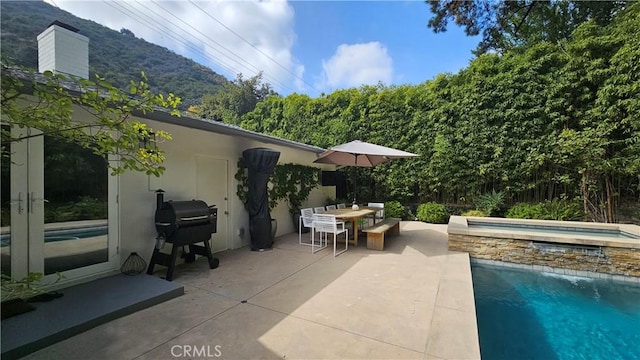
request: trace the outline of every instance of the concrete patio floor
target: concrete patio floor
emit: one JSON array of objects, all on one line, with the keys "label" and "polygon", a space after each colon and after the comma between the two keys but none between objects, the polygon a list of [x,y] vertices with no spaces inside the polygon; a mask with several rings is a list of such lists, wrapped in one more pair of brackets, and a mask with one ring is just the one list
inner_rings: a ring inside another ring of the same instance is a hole
[{"label": "concrete patio floor", "polygon": [[297,234],[288,234],[277,239],[274,251],[252,252],[245,248],[218,253],[221,267],[210,271],[205,260],[177,267],[173,281],[185,285],[185,295],[102,325],[29,355],[25,359],[165,359],[188,358],[253,359],[261,358],[318,359],[354,358],[365,359],[480,359],[470,265],[467,253],[448,252],[446,225],[434,225],[417,222],[402,222],[400,236],[387,239],[384,251],[368,250],[365,242],[334,259],[331,248],[311,255],[309,246],[299,246]]}]

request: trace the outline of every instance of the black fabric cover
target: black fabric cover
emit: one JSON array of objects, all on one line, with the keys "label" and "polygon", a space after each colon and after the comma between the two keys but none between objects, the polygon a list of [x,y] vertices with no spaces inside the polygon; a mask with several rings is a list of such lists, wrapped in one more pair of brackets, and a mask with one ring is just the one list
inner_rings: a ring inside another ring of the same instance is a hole
[{"label": "black fabric cover", "polygon": [[269,203],[268,199],[267,186],[269,178],[276,166],[281,152],[266,148],[253,148],[243,151],[243,157],[244,163],[248,170],[248,208],[250,220],[251,249],[255,251],[272,248],[271,234],[271,220],[269,212]]}]

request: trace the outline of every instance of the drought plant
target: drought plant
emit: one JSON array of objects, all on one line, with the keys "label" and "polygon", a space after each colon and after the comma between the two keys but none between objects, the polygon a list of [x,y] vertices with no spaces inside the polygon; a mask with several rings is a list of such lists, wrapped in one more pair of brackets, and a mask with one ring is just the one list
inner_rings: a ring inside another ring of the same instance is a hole
[{"label": "drought plant", "polygon": [[444,205],[433,202],[427,202],[429,203],[419,204],[417,211],[417,219],[424,222],[442,224],[448,222],[449,216]]},{"label": "drought plant", "polygon": [[474,202],[476,209],[483,212],[489,216],[493,215],[504,205],[505,197],[502,191],[497,192],[494,190],[490,193],[486,193],[477,197]]}]

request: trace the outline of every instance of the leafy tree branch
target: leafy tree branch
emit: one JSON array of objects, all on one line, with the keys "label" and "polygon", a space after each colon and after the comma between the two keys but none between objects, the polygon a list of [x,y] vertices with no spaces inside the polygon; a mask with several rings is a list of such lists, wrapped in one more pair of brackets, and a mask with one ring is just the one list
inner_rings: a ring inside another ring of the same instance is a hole
[{"label": "leafy tree branch", "polygon": [[[149,89],[144,72],[140,81],[131,81],[128,92],[121,91],[102,78],[96,75],[94,80],[80,79],[50,72],[40,74],[9,66],[3,59],[1,82],[1,100],[2,122],[1,139],[4,146],[39,136],[54,136],[72,141],[106,159],[113,174],[120,174],[128,170],[139,171],[158,176],[165,170],[162,164],[165,158],[163,151],[152,140],[157,139],[171,140],[171,135],[165,131],[155,130],[132,117],[136,113],[145,114],[154,111],[159,107],[169,109],[172,115],[181,116],[177,108],[181,99],[173,95],[154,94]],[[14,129],[25,129],[18,132]]]}]

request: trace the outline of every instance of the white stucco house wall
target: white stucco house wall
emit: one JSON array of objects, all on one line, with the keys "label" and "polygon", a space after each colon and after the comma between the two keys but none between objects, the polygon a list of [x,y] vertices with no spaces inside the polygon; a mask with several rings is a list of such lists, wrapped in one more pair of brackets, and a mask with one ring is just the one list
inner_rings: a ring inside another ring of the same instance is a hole
[{"label": "white stucco house wall", "polygon": [[[175,117],[160,110],[135,118],[156,130],[163,130],[172,134],[173,140],[159,144],[166,157],[164,174],[159,178],[131,171],[119,176],[109,176],[108,262],[65,271],[63,284],[82,282],[117,273],[122,263],[131,252],[136,252],[149,262],[157,234],[154,221],[157,189],[165,190],[165,200],[202,200],[218,208],[217,232],[212,236],[211,243],[214,252],[242,248],[250,243],[249,216],[236,193],[237,180],[233,177],[237,170],[237,162],[244,150],[257,147],[266,147],[280,152],[279,164],[292,163],[315,166],[320,169],[333,170],[333,166],[312,163],[324,149],[247,130],[220,122],[188,116]],[[11,183],[11,197],[23,199],[23,194],[31,195],[32,213],[26,217],[24,209],[11,205],[11,239],[10,259],[12,276],[20,278],[30,272],[42,272],[44,254],[43,225],[44,202],[42,183],[43,151],[42,139],[37,137],[13,148],[15,157],[26,160],[12,164]],[[50,70],[83,77],[88,75],[88,39],[77,33],[77,29],[55,22],[39,36],[39,72]],[[276,236],[296,231],[286,205],[282,202],[270,215],[279,221]],[[318,187],[312,191],[306,206],[322,206],[327,197],[335,198],[335,187]],[[24,163],[30,163],[29,180],[25,182],[20,167]],[[83,122],[83,112],[77,111],[74,115],[79,122]],[[33,217],[39,210],[43,213]]]}]

